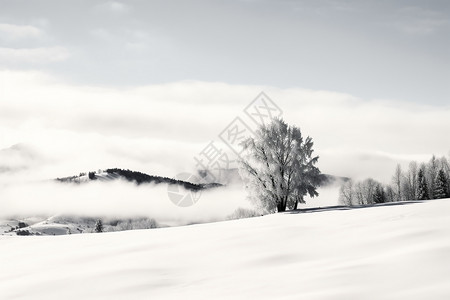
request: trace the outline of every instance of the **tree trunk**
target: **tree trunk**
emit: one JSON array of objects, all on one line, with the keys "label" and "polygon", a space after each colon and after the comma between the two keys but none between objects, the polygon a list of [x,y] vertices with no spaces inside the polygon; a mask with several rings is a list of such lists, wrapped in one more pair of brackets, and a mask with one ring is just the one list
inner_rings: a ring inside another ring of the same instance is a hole
[{"label": "tree trunk", "polygon": [[286,207],[285,203],[282,202],[284,201],[280,201],[277,206],[277,211],[280,212],[284,212],[286,211]]},{"label": "tree trunk", "polygon": [[294,210],[297,210],[298,204],[299,202],[297,198],[294,206]]}]

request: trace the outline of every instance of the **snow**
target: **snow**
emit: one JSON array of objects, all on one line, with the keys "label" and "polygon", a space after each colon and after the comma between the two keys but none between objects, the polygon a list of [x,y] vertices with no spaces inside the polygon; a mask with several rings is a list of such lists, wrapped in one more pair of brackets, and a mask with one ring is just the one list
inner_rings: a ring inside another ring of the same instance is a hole
[{"label": "snow", "polygon": [[335,208],[310,210],[300,213],[287,213],[247,219],[189,226],[110,233],[52,236],[0,236],[0,299],[306,299],[310,300],[319,299],[450,299],[450,199],[424,202],[412,202],[352,209]]}]

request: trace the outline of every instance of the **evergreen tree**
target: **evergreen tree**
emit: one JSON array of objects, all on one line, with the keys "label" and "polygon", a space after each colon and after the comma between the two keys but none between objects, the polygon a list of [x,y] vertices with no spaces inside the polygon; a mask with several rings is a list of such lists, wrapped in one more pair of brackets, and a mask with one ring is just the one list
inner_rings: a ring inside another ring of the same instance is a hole
[{"label": "evergreen tree", "polygon": [[103,220],[99,219],[96,221],[95,228],[96,229],[94,229],[96,233],[100,233],[103,232],[103,228],[104,230],[103,226],[102,221]]},{"label": "evergreen tree", "polygon": [[418,177],[418,200],[425,200],[429,199],[428,190],[428,188],[424,172],[424,168],[422,168],[419,170]]},{"label": "evergreen tree", "polygon": [[394,202],[395,194],[391,186],[389,185],[387,185],[385,191],[386,202]]},{"label": "evergreen tree", "polygon": [[439,168],[437,160],[434,154],[431,159],[428,163],[426,167],[426,173],[424,173],[427,182],[428,188],[428,193],[429,199],[436,199],[434,193],[436,185],[436,180],[438,173],[438,168]]},{"label": "evergreen tree", "polygon": [[377,184],[376,188],[375,189],[374,198],[374,202],[377,203],[385,203],[386,201],[386,195],[384,190],[381,184]]},{"label": "evergreen tree", "polygon": [[441,169],[438,173],[438,174],[435,181],[434,198],[437,199],[447,198],[448,197],[447,190],[448,180],[444,171]]}]

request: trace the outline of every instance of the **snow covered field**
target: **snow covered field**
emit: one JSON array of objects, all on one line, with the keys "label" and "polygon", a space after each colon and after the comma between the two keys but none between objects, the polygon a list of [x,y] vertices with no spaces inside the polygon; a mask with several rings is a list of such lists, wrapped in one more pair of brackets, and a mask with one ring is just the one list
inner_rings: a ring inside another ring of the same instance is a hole
[{"label": "snow covered field", "polygon": [[450,299],[450,199],[343,210],[339,209],[319,210],[295,214],[285,213],[250,219],[179,227],[110,233],[56,236],[0,236],[0,299],[259,299],[409,299]]}]

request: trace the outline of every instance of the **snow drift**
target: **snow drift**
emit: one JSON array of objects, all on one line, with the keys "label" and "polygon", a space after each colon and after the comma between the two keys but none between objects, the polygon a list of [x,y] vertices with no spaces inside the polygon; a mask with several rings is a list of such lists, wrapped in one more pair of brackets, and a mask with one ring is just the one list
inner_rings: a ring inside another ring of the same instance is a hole
[{"label": "snow drift", "polygon": [[447,299],[450,295],[450,255],[450,199],[424,202],[402,203],[356,209],[317,209],[302,213],[287,213],[241,220],[181,227],[83,235],[70,235],[54,237],[16,237],[0,236],[0,264],[1,268],[0,293],[3,299],[231,299],[343,299]]}]

